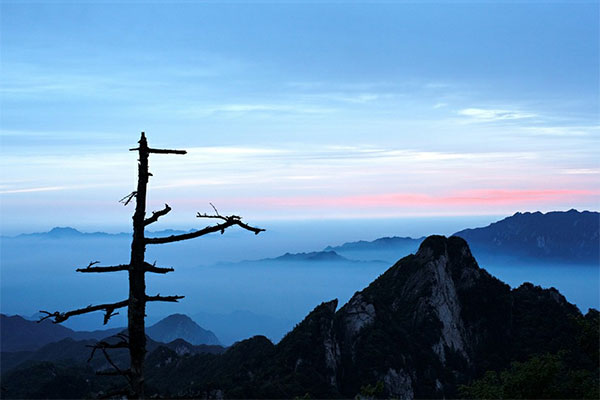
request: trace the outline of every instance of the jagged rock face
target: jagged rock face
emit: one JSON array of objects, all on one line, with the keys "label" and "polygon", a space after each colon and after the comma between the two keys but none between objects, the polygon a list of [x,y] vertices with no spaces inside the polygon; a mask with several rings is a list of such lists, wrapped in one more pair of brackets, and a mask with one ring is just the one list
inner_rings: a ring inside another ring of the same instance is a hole
[{"label": "jagged rock face", "polygon": [[[323,303],[314,309],[296,328],[283,338],[276,348],[278,355],[277,360],[281,370],[289,374],[289,378],[301,386],[313,388],[313,393],[319,393],[323,396],[330,397],[338,393],[338,384],[337,379],[340,351],[334,327],[334,319],[338,301],[335,300]],[[283,397],[288,397],[290,393],[282,393]]]},{"label": "jagged rock face", "polygon": [[[399,261],[365,289],[355,294],[349,302],[336,312],[337,300],[320,304],[276,346],[261,335],[237,343],[226,350],[204,346],[204,352],[179,340],[161,348],[149,338],[146,376],[149,393],[171,398],[291,398],[309,395],[313,398],[353,398],[362,392],[367,398],[374,389],[385,391],[376,395],[392,398],[457,398],[457,385],[467,384],[487,371],[506,369],[511,361],[525,361],[533,355],[567,351],[590,371],[598,371],[598,334],[580,326],[584,319],[598,321],[598,311],[591,312],[585,317],[555,289],[543,289],[527,283],[513,290],[478,267],[464,239],[433,236],[424,240],[418,252]],[[13,374],[7,381],[14,388],[32,385],[28,374],[26,379]],[[584,326],[598,326],[597,321]],[[87,397],[85,391],[78,397]]]},{"label": "jagged rock face", "polygon": [[[383,382],[387,396],[403,398],[422,397],[455,397],[458,384],[483,371],[506,365],[516,354],[512,349],[514,340],[532,341],[523,339],[528,328],[522,326],[529,316],[539,311],[544,318],[540,305],[556,295],[552,291],[540,290],[540,298],[522,306],[522,288],[512,293],[509,287],[479,268],[465,241],[457,237],[430,236],[422,243],[418,252],[402,259],[364,290],[357,293],[336,315],[336,330],[341,353],[338,381],[339,390],[347,396],[360,391],[361,386]],[[556,306],[556,315],[564,320],[565,313],[578,313],[575,307],[570,308],[561,295]],[[531,352],[532,347],[544,347],[547,343],[543,340],[535,340],[523,353]],[[525,312],[526,316],[519,321],[520,312]]]},{"label": "jagged rock face", "polygon": [[[456,395],[456,385],[477,370],[491,366],[485,360],[488,350],[496,345],[507,347],[511,324],[505,325],[511,318],[511,293],[509,287],[480,269],[463,239],[432,236],[425,240],[416,254],[403,258],[364,290],[356,293],[336,314],[337,301],[321,304],[276,346],[281,366],[288,371],[296,382],[304,387],[312,386],[314,395],[327,396],[341,395],[354,397],[365,386],[382,382],[386,396],[402,398],[425,397],[449,397]],[[493,363],[503,363],[504,359],[496,360],[492,357]]]},{"label": "jagged rock face", "polygon": [[[385,397],[406,399],[419,398],[456,398],[458,385],[467,383],[487,370],[498,370],[507,367],[511,361],[525,359],[534,354],[559,351],[564,345],[576,347],[577,317],[581,317],[580,312],[555,290],[544,290],[527,283],[514,291],[479,267],[465,241],[457,237],[432,236],[424,240],[418,252],[399,261],[365,289],[355,294],[346,305],[336,312],[337,300],[322,303],[275,346],[265,338],[257,337],[238,343],[219,356],[201,355],[182,359],[175,369],[173,362],[159,369],[161,374],[169,374],[169,384],[178,383],[178,387],[187,388],[182,394],[193,396],[210,396],[211,390],[220,389],[227,398],[291,398],[308,394],[314,398],[353,398],[367,387],[383,387]],[[176,352],[168,354],[174,360]]]},{"label": "jagged rock face", "polygon": [[468,325],[463,319],[460,292],[488,277],[481,273],[464,240],[456,238],[430,237],[423,242],[417,254],[405,257],[364,290],[358,293],[338,312],[337,319],[343,357],[342,392],[358,391],[363,383],[383,381],[387,396],[406,398],[426,396],[441,397],[446,395],[445,385],[453,382],[452,376],[448,379],[448,371],[469,366],[472,351]]}]

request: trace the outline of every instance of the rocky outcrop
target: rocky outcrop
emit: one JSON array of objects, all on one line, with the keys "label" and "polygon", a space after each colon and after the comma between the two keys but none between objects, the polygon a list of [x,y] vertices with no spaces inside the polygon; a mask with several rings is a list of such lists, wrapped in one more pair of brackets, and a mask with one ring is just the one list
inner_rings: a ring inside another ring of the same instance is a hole
[{"label": "rocky outcrop", "polygon": [[338,304],[337,299],[320,304],[276,346],[278,356],[277,360],[280,370],[285,371],[299,385],[307,385],[320,393],[329,397],[339,392],[338,387],[338,368],[341,357],[336,333],[334,327],[335,312]]},{"label": "rocky outcrop", "polygon": [[[357,293],[336,314],[336,333],[340,348],[338,384],[341,393],[348,395],[359,393],[362,387],[382,382],[386,396],[402,398],[425,397],[456,397],[458,385],[486,370],[499,368],[531,351],[557,351],[556,341],[545,337],[549,333],[537,333],[537,326],[544,326],[551,335],[575,337],[573,319],[569,316],[577,316],[580,312],[554,290],[544,290],[528,284],[511,292],[509,287],[479,267],[472,255],[466,241],[457,237],[431,236],[424,240],[416,254],[403,258],[365,289]],[[563,334],[552,326],[559,320]],[[545,317],[550,311],[553,318]],[[525,343],[524,350],[518,343]]]},{"label": "rocky outcrop", "polygon": [[313,398],[331,398],[378,397],[407,399],[418,398],[457,398],[459,385],[469,384],[489,370],[499,371],[508,368],[513,361],[525,361],[538,354],[570,354],[564,359],[594,377],[598,375],[598,311],[591,312],[585,317],[557,291],[527,284],[513,290],[478,266],[465,240],[458,237],[430,236],[422,242],[416,254],[404,257],[362,291],[358,292],[339,310],[337,300],[321,303],[276,345],[261,335],[236,343],[221,354],[194,353],[180,343],[171,343],[169,348],[161,347],[148,354],[147,385],[166,397],[289,398],[309,396]]}]

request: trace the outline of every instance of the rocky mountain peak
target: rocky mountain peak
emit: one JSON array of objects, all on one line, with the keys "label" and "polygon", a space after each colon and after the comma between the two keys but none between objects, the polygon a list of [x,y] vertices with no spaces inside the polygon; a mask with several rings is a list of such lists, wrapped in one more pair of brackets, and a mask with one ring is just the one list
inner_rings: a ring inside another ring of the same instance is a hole
[{"label": "rocky mountain peak", "polygon": [[168,343],[180,338],[194,345],[206,344],[211,345],[218,345],[219,341],[213,332],[204,329],[197,324],[189,317],[183,314],[172,314],[146,329],[147,334],[155,340],[165,343]]},{"label": "rocky mountain peak", "polygon": [[[426,238],[421,244],[415,256],[422,260],[444,257],[447,259],[453,259],[454,264],[460,264],[465,267],[469,267],[476,263],[473,257],[468,244],[463,238],[455,236],[448,237],[437,235],[433,235]],[[466,262],[465,265],[461,263]]]}]

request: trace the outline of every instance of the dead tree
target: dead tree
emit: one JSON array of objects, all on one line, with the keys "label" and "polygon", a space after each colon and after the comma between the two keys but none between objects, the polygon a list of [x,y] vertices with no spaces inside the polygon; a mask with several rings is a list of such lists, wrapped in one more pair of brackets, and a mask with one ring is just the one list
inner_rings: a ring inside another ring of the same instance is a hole
[{"label": "dead tree", "polygon": [[[148,146],[144,132],[142,132],[138,147],[130,150],[139,153],[137,190],[121,200],[126,206],[134,197],[137,203],[133,217],[133,237],[131,247],[130,263],[114,266],[97,266],[98,261],[92,262],[86,267],[75,270],[84,273],[100,273],[120,271],[129,271],[129,298],[116,303],[102,304],[65,312],[56,312],[40,311],[46,315],[39,320],[51,319],[55,323],[60,323],[73,316],[98,311],[104,311],[104,325],[113,316],[118,314],[117,309],[128,307],[128,335],[120,334],[116,343],[101,341],[93,346],[92,358],[96,350],[101,350],[113,370],[99,372],[105,375],[122,375],[128,380],[128,386],[119,394],[127,394],[129,398],[144,398],[144,382],[143,367],[146,350],[145,321],[145,308],[147,302],[176,302],[184,297],[179,295],[167,296],[150,296],[146,295],[145,273],[156,273],[163,274],[173,271],[173,268],[158,267],[145,261],[145,252],[147,244],[163,244],[191,239],[215,232],[224,233],[225,229],[235,225],[257,234],[265,230],[245,224],[237,215],[222,216],[212,204],[214,214],[197,213],[197,218],[217,219],[218,223],[193,232],[165,237],[145,237],[145,227],[153,223],[172,210],[166,203],[162,210],[154,211],[150,217],[146,218],[146,198],[148,181],[151,174],[148,169],[149,154],[186,154],[185,150],[154,149]],[[119,369],[111,360],[106,350],[113,348],[128,348],[130,355],[130,367],[126,370]]]}]

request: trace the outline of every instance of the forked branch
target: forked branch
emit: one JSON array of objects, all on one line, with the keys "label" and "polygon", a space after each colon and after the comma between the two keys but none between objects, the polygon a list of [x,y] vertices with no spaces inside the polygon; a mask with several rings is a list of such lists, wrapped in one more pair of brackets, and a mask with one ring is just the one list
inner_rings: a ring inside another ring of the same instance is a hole
[{"label": "forked branch", "polygon": [[[128,271],[130,268],[130,264],[125,265],[111,266],[95,267],[91,266],[98,262],[92,262],[88,267],[75,269],[77,272],[88,273],[101,273],[105,272]],[[156,267],[155,265],[144,262],[144,271],[149,272],[163,274],[174,271],[174,269],[170,267],[167,268],[163,267]]]},{"label": "forked branch", "polygon": [[137,191],[134,191],[132,192],[121,199],[118,201],[121,203],[125,206],[126,206],[130,203],[133,198],[137,196]]},{"label": "forked branch", "polygon": [[77,268],[75,271],[85,273],[99,273],[106,272],[125,271],[129,269],[129,265],[106,266],[95,267],[92,265],[96,265],[100,261],[90,262],[90,263],[87,267],[83,268]]},{"label": "forked branch", "polygon": [[152,216],[144,220],[144,224],[145,226],[155,222],[158,221],[158,218],[165,215],[172,210],[171,209],[168,205],[169,204],[165,204],[165,208],[159,211],[153,211]]},{"label": "forked branch", "polygon": [[53,318],[53,323],[60,323],[65,321],[72,316],[84,314],[97,311],[105,311],[104,324],[106,324],[112,316],[119,314],[114,312],[115,310],[124,307],[128,306],[128,300],[124,300],[116,303],[107,304],[103,304],[94,306],[90,305],[84,308],[79,309],[62,313],[57,311],[58,312],[51,313],[47,311],[41,310],[39,311],[47,316],[41,317],[37,322],[41,322],[44,320]]},{"label": "forked branch", "polygon": [[174,271],[174,269],[170,267],[157,267],[153,264],[150,264],[146,262],[144,264],[144,271],[147,272],[151,272],[156,273],[163,274]]},{"label": "forked branch", "polygon": [[198,237],[211,233],[218,232],[224,233],[225,229],[235,225],[252,232],[256,235],[265,230],[260,228],[250,226],[242,221],[240,216],[233,215],[229,216],[223,216],[219,214],[217,209],[211,204],[211,205],[215,211],[215,215],[211,215],[204,213],[197,213],[197,218],[219,219],[225,221],[225,222],[199,230],[185,234],[173,235],[167,237],[151,238],[146,238],[145,241],[148,244],[160,244],[192,239]]},{"label": "forked branch", "polygon": [[[93,306],[90,305],[84,308],[79,309],[62,313],[57,311],[53,313],[44,310],[40,310],[41,313],[46,314],[45,316],[40,318],[37,322],[41,322],[47,319],[53,318],[53,323],[60,323],[65,321],[69,318],[73,316],[102,310],[105,311],[104,324],[106,325],[110,318],[119,314],[114,312],[117,309],[128,306],[129,300],[124,300],[120,302],[109,304],[104,304]],[[145,296],[145,302],[161,301],[166,302],[176,302],[180,299],[184,299],[184,296],[163,296],[157,295],[155,296]]]},{"label": "forked branch", "polygon": [[122,370],[116,365],[110,357],[106,349],[113,348],[129,348],[128,342],[124,341],[112,344],[102,341],[93,346],[87,346],[93,348],[92,352],[88,361],[89,362],[93,357],[96,350],[99,349],[101,350],[106,360],[110,365],[114,370],[99,371],[95,373],[98,375],[111,376],[116,376],[120,375],[126,378],[129,384],[131,381],[131,369]]},{"label": "forked branch", "polygon": [[[92,351],[87,361],[89,363],[93,358],[95,354],[96,350],[101,349],[99,350],[122,348],[129,348],[129,344],[127,340],[127,336],[123,334],[119,334],[114,336],[120,338],[120,341],[114,343],[110,343],[106,341],[100,341],[93,345],[87,345],[86,347],[92,348]],[[107,357],[107,361],[112,364],[112,360]],[[106,352],[104,356],[107,356]]]}]

